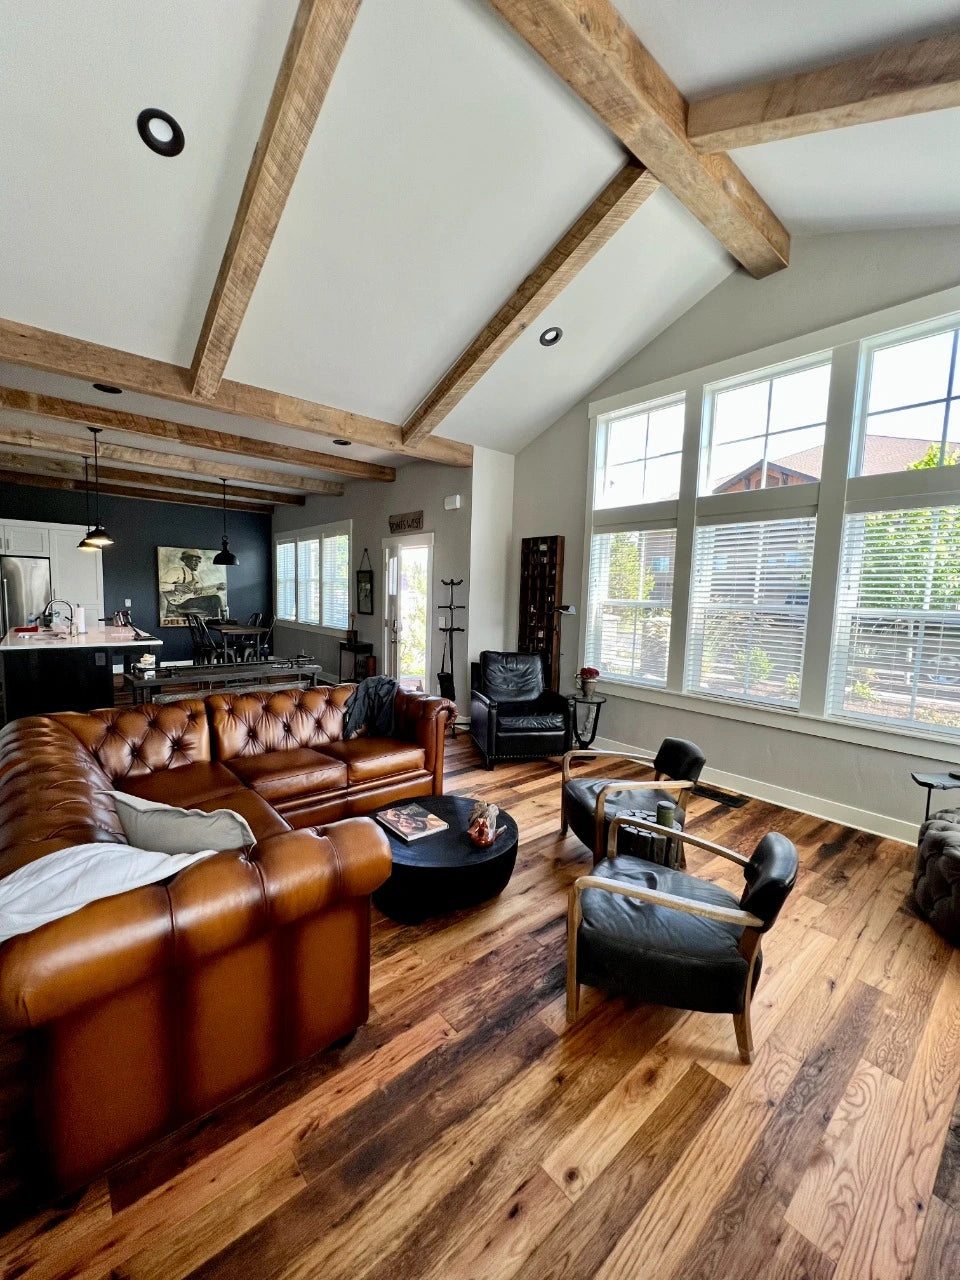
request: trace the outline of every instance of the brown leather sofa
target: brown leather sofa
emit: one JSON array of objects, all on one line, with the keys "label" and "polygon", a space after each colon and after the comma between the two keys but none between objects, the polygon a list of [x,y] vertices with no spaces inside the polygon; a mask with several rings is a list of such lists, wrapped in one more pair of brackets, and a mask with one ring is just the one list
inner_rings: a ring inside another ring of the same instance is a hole
[{"label": "brown leather sofa", "polygon": [[76,1187],[152,1140],[352,1032],[368,1018],[370,895],[390,874],[389,844],[378,825],[359,816],[388,801],[442,791],[444,730],[454,707],[442,699],[397,693],[395,736],[342,741],[343,707],[352,686],[231,696],[27,718],[9,724],[0,735],[0,877],[48,852],[82,842],[124,840],[110,792],[115,789],[187,807],[236,810],[247,819],[258,841],[252,850],[218,853],[164,882],[104,899],[0,945],[0,1031],[26,1038],[34,1108],[46,1175],[58,1189]]}]

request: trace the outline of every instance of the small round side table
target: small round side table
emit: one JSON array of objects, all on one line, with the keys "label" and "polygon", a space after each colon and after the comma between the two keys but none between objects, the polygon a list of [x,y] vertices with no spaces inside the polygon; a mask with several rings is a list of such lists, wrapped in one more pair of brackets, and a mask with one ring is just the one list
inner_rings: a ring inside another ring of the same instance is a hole
[{"label": "small round side table", "polygon": [[[604,696],[595,695],[588,697],[575,693],[568,696],[572,711],[572,724],[574,736],[579,747],[586,750],[591,747],[597,735],[601,709],[606,700]],[[582,726],[580,708],[585,708],[582,717]]]}]

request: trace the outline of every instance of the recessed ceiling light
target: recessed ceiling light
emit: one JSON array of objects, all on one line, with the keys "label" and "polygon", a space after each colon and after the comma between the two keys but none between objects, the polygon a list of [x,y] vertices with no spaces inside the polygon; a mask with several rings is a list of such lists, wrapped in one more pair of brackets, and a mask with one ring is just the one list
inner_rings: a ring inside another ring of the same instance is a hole
[{"label": "recessed ceiling light", "polygon": [[118,387],[102,383],[96,382],[91,385],[92,387],[100,392],[107,394],[114,395],[122,394],[122,389]]},{"label": "recessed ceiling light", "polygon": [[138,132],[145,145],[158,154],[169,157],[179,155],[185,144],[184,134],[180,125],[168,112],[155,108],[148,108],[140,112],[137,119]]},{"label": "recessed ceiling light", "polygon": [[563,335],[562,329],[555,326],[551,326],[544,330],[540,335],[539,340],[541,345],[548,347],[555,345],[559,342]]},{"label": "recessed ceiling light", "polygon": [[335,445],[343,447],[348,447],[352,445],[352,441],[348,439],[342,438],[336,438],[331,442]]}]

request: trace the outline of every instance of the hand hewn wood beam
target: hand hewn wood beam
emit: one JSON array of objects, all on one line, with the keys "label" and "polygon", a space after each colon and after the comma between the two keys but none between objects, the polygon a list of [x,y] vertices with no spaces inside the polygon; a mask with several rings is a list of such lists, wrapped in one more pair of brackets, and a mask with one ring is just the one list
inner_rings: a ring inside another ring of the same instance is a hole
[{"label": "hand hewn wood beam", "polygon": [[665,185],[748,271],[759,278],[788,265],[790,235],[731,159],[725,155],[701,156],[693,149],[686,135],[687,104],[680,92],[608,0],[488,0],[492,6],[598,116],[642,163]]},{"label": "hand hewn wood beam", "polygon": [[342,437],[376,448],[455,466],[472,466],[472,445],[432,436],[415,447],[404,444],[399,426],[246,384],[223,380],[215,397],[201,402],[190,393],[189,369],[0,318],[0,360],[90,382],[104,382],[128,390],[205,409],[258,419],[327,437]]},{"label": "hand hewn wood beam", "polygon": [[[222,508],[222,501],[192,494],[174,493],[137,486],[100,483],[100,494],[143,500],[216,508]],[[0,482],[67,491],[83,492],[85,487],[82,479],[0,469]],[[227,509],[263,514],[269,514],[273,508],[228,498]]]},{"label": "hand hewn wood beam", "polygon": [[403,438],[406,444],[416,444],[429,435],[514,341],[559,294],[660,184],[641,166],[629,162],[527,277],[433,389],[404,425]]},{"label": "hand hewn wood beam", "polygon": [[357,478],[385,481],[396,480],[395,468],[209,429],[5,387],[0,387],[0,407],[50,419],[100,427],[110,430],[175,441],[182,445],[225,453],[238,454],[265,460],[336,472]]},{"label": "hand hewn wood beam", "polygon": [[[268,471],[220,461],[214,462],[157,451],[130,448],[101,441],[99,445],[99,458],[109,461],[161,468],[172,471],[250,483],[256,485],[274,485],[303,492],[332,496],[343,496],[343,484],[293,474]],[[88,441],[75,437],[33,431],[0,423],[0,445],[34,449],[43,452],[65,453],[77,456],[90,456],[90,445]]]},{"label": "hand hewn wood beam", "polygon": [[688,137],[700,153],[711,153],[860,124],[960,106],[960,34],[950,34],[888,48],[813,71],[766,81],[689,104]]},{"label": "hand hewn wood beam", "polygon": [[337,65],[354,22],[361,0],[301,0],[244,186],[235,219],[197,345],[191,369],[191,388],[195,394],[205,397],[215,396],[238,332]]},{"label": "hand hewn wood beam", "polygon": [[[190,475],[174,476],[112,466],[101,465],[99,469],[100,479],[134,486],[141,485],[219,499],[224,491],[222,485],[213,481],[205,481]],[[21,451],[0,451],[0,467],[10,471],[23,470],[77,479],[84,474],[79,458],[40,454],[36,450],[25,449]],[[226,491],[228,498],[235,498],[251,505],[263,503],[271,505],[305,505],[306,495],[285,493],[227,484]]]}]

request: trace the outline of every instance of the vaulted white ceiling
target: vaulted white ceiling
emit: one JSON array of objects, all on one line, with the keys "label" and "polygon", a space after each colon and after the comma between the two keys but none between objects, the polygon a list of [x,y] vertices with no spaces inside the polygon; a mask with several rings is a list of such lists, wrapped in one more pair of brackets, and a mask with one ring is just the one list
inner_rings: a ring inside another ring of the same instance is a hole
[{"label": "vaulted white ceiling", "polygon": [[[227,377],[399,424],[624,162],[624,151],[592,114],[500,20],[484,0],[363,0],[227,367]],[[227,5],[175,0],[152,6],[121,0],[0,1],[0,316],[181,365],[190,362],[296,7],[296,0],[233,0]],[[438,435],[516,452],[733,270],[734,262],[666,190],[645,203],[549,307],[542,321],[565,329],[557,349],[538,345],[539,324],[524,333],[438,427]],[[617,0],[618,8],[685,94],[694,98],[765,76],[784,74],[887,44],[958,27],[957,0],[797,0],[783,7],[756,0]],[[960,222],[960,111],[952,110],[743,149],[732,156],[791,232]],[[128,393],[109,402],[82,382],[0,366],[0,382],[306,447],[329,448],[318,436]],[[187,147],[173,160],[154,155],[139,141],[135,117],[145,105],[168,109],[184,127]],[[383,455],[356,445],[351,455],[375,460]]]}]

